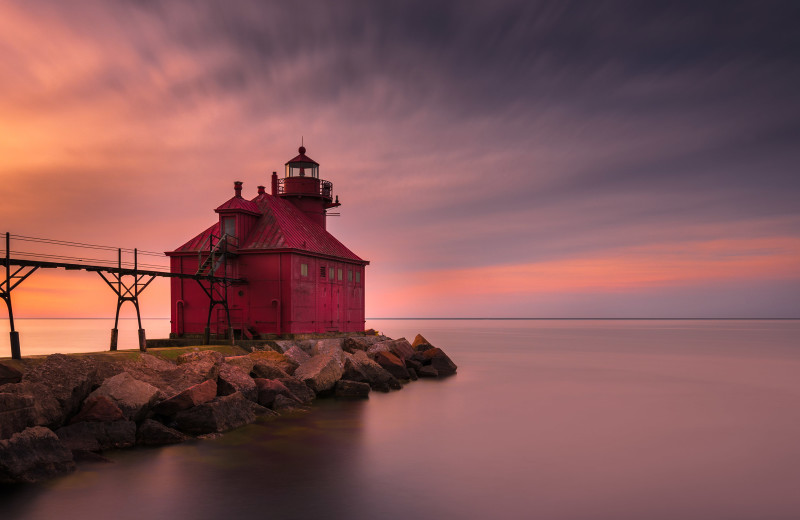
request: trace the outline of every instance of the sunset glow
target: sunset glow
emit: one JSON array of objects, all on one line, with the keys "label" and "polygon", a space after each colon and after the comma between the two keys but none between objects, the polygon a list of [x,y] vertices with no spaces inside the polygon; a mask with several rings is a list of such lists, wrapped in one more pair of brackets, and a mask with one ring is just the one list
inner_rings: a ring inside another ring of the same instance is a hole
[{"label": "sunset glow", "polygon": [[[0,4],[0,232],[158,251],[172,250],[215,221],[214,208],[231,196],[232,181],[241,180],[248,198],[292,157],[302,138],[342,202],[340,218],[330,219],[329,230],[359,256],[372,261],[366,273],[367,317],[493,316],[498,317],[797,317],[800,309],[800,226],[797,136],[800,78],[789,44],[764,37],[769,13],[729,14],[727,29],[711,34],[692,28],[693,13],[667,7],[655,15],[510,2],[501,5],[409,4],[392,8],[360,3],[287,5],[240,1],[224,8],[214,3],[60,2],[32,1]],[[113,316],[114,296],[97,275],[40,270],[14,292],[15,312],[21,317]],[[168,283],[159,280],[143,296],[144,315],[168,316]],[[678,27],[692,53],[662,39]]]}]

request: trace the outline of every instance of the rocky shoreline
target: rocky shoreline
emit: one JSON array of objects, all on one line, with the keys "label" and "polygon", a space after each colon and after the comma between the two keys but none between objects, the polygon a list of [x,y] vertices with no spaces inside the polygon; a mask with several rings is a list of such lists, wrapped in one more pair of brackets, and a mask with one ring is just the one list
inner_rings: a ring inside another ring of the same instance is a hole
[{"label": "rocky shoreline", "polygon": [[[400,389],[406,383],[422,377],[443,377],[455,374],[457,367],[445,353],[418,334],[413,343],[376,334],[314,340],[274,340],[262,349],[227,356],[213,348],[163,349],[156,354],[142,354],[123,361],[104,356],[54,354],[21,370],[0,362],[0,483],[38,482],[72,472],[82,460],[104,460],[102,452],[112,449],[172,444],[215,435],[255,422],[257,416],[271,416],[308,407],[315,398],[364,399],[374,390],[384,392]],[[183,351],[174,361],[167,359],[170,352]]]}]

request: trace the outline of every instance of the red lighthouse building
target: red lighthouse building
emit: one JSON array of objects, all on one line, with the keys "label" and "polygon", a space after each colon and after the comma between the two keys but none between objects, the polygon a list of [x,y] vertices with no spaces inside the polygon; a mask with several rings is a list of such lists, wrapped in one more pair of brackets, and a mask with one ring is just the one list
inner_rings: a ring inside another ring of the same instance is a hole
[{"label": "red lighthouse building", "polygon": [[300,147],[299,154],[285,164],[285,177],[279,178],[273,171],[270,194],[260,185],[256,197],[250,200],[242,197],[242,182],[234,182],[234,196],[215,209],[219,220],[176,250],[166,253],[170,258],[172,272],[224,278],[224,283],[178,278],[171,279],[171,329],[173,337],[206,333],[247,338],[268,334],[363,331],[365,323],[364,305],[365,267],[369,262],[358,257],[326,230],[327,209],[339,206],[338,196],[334,202],[332,183],[319,178],[319,164],[305,155],[305,147]]}]

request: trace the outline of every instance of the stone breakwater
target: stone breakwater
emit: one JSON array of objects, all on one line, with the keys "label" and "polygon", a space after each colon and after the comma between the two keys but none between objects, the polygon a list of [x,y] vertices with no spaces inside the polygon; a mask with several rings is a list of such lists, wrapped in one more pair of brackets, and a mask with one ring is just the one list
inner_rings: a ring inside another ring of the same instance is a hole
[{"label": "stone breakwater", "polygon": [[403,338],[395,340],[378,335],[312,340],[273,341],[265,349],[228,357],[215,350],[188,349],[173,361],[164,358],[169,349],[153,354],[134,355],[132,359],[118,360],[111,356],[71,356],[56,354],[18,370],[0,362],[0,482],[37,482],[71,472],[81,460],[103,460],[103,450],[179,443],[195,437],[209,437],[254,422],[257,416],[272,416],[307,408],[315,398],[330,396],[341,399],[364,399],[373,391],[389,392],[421,377],[440,377],[454,374],[457,367],[449,357],[418,334],[412,344]]}]

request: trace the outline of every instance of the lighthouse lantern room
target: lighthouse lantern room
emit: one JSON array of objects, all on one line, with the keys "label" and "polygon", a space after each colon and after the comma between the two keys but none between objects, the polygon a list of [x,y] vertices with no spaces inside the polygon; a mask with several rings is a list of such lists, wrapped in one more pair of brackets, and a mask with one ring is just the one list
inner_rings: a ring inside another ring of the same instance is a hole
[{"label": "lighthouse lantern room", "polygon": [[225,282],[171,278],[171,330],[173,338],[204,333],[251,339],[267,334],[283,334],[360,331],[365,330],[364,307],[365,267],[370,263],[360,258],[329,233],[326,228],[327,210],[339,206],[338,198],[333,199],[333,183],[319,178],[319,164],[307,156],[305,147],[300,146],[298,155],[285,164],[285,176],[281,179],[273,171],[270,194],[260,185],[256,196],[249,200],[242,196],[243,182],[235,181],[234,196],[213,210],[218,214],[217,222],[175,250],[166,253],[170,258],[172,272],[217,277]]}]

